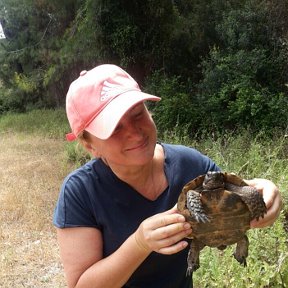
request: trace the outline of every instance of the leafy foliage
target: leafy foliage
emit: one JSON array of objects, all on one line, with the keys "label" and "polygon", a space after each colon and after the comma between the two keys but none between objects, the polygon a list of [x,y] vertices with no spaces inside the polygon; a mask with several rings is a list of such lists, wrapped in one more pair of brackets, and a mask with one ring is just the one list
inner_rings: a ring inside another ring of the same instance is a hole
[{"label": "leafy foliage", "polygon": [[[211,58],[203,63],[205,77],[199,86],[200,91],[198,100],[205,104],[202,111],[206,116],[202,122],[203,127],[208,126],[209,122],[215,127],[221,127],[232,128],[236,126],[243,127],[252,127],[256,129],[271,129],[276,126],[285,128],[287,124],[287,116],[284,112],[288,107],[287,97],[283,92],[274,92],[272,88],[260,83],[257,76],[267,63],[265,53],[260,50],[255,49],[248,52],[241,50],[233,54],[223,55],[218,49],[211,52]],[[222,110],[227,113],[218,113]]]},{"label": "leafy foliage", "polygon": [[[27,107],[35,106],[36,107],[48,107],[57,106],[62,101],[54,101],[59,97],[56,93],[51,95],[55,90],[47,91],[47,83],[46,70],[51,69],[52,60],[58,48],[59,37],[61,37],[61,27],[65,22],[63,10],[65,6],[61,7],[53,5],[57,2],[33,1],[28,0],[14,1],[9,1],[3,0],[3,5],[0,9],[0,18],[6,37],[1,43],[1,62],[5,69],[1,69],[0,75],[3,87],[7,89],[18,90],[20,97],[24,99],[22,108],[19,111],[25,111]],[[11,103],[13,107],[2,107],[2,110],[10,109],[15,110],[16,107]],[[4,102],[10,102],[9,100]]]},{"label": "leafy foliage", "polygon": [[25,112],[35,108],[52,108],[64,106],[66,92],[71,81],[78,77],[80,71],[102,63],[114,63],[124,67],[140,84],[146,90],[163,97],[158,107],[153,109],[159,130],[164,133],[176,125],[181,130],[188,130],[190,135],[204,129],[213,132],[240,127],[250,127],[257,132],[261,129],[273,130],[274,126],[285,129],[287,125],[287,104],[288,32],[287,1],[264,1],[258,0],[248,1],[209,1],[167,0],[155,1],[69,0],[63,1],[49,0],[2,0],[0,10],[0,20],[6,36],[0,43],[0,60],[1,64],[0,77],[0,113],[11,111]]},{"label": "leafy foliage", "polygon": [[164,75],[162,71],[156,71],[149,79],[145,86],[147,90],[151,93],[155,95],[163,95],[161,99],[160,104],[148,103],[148,106],[153,115],[154,120],[158,126],[156,127],[161,127],[159,133],[163,133],[166,131],[170,131],[177,126],[178,133],[184,133],[187,129],[189,130],[191,126],[190,121],[196,116],[195,112],[191,107],[191,100],[189,95],[187,92],[187,87],[181,83],[180,77],[168,77]]},{"label": "leafy foliage", "polygon": [[283,55],[287,55],[287,49],[279,44],[279,39],[275,39],[274,34],[269,31],[270,12],[262,1],[248,1],[244,8],[229,11],[224,14],[223,21],[217,25],[217,30],[224,47],[214,47],[202,63],[203,73],[203,78],[198,85],[199,90],[198,99],[204,104],[203,115],[204,120],[201,124],[205,127],[212,122],[214,127],[227,128],[232,128],[236,126],[245,127],[249,126],[257,130],[266,129],[272,130],[276,126],[285,128],[288,120],[286,111],[288,107],[287,91],[284,87],[287,79],[282,73],[287,65],[287,61],[283,61]]}]

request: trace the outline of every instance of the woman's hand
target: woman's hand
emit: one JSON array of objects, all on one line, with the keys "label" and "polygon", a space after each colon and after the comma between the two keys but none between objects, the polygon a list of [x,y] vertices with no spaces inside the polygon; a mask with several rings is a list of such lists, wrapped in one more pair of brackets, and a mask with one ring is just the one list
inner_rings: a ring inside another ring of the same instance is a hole
[{"label": "woman's hand", "polygon": [[267,214],[265,214],[264,218],[261,218],[257,221],[256,219],[252,220],[250,224],[251,228],[260,228],[269,226],[273,224],[276,220],[280,213],[282,206],[282,201],[281,196],[279,190],[276,185],[272,182],[268,180],[264,179],[254,178],[256,179],[249,180],[245,180],[246,183],[251,186],[255,187],[263,196],[263,198],[267,208]]},{"label": "woman's hand", "polygon": [[163,254],[173,254],[178,252],[184,249],[188,245],[187,241],[180,241],[185,237],[190,234],[192,230],[190,224],[185,221],[185,217],[177,212],[176,206],[171,209],[165,212],[154,215],[146,219],[142,222],[137,230],[134,234],[135,240],[137,244],[140,249],[145,250],[149,253],[153,251]]}]

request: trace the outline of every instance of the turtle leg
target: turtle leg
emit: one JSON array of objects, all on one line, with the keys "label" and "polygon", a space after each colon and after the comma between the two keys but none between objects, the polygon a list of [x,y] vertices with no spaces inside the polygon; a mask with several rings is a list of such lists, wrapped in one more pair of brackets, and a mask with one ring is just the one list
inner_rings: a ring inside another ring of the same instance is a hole
[{"label": "turtle leg", "polygon": [[196,240],[192,240],[190,245],[190,249],[188,254],[187,261],[188,267],[186,272],[186,276],[189,276],[200,267],[200,263],[199,258],[200,252],[204,247],[204,245],[198,241]]},{"label": "turtle leg", "polygon": [[217,247],[219,250],[225,250],[227,247],[227,245],[221,245]]},{"label": "turtle leg", "polygon": [[246,257],[247,259],[248,253],[249,241],[247,236],[245,234],[244,237],[240,240],[238,241],[236,245],[236,249],[233,255],[236,260],[242,265],[245,267],[247,266]]},{"label": "turtle leg", "polygon": [[241,197],[242,201],[247,205],[249,210],[251,214],[251,219],[255,219],[255,217],[258,221],[260,217],[264,218],[264,215],[267,211],[267,209],[264,201],[262,196],[257,190],[255,187],[248,186],[244,186],[240,187],[232,184],[230,183],[226,183],[227,187],[226,186],[227,189],[232,191]]},{"label": "turtle leg", "polygon": [[206,214],[203,208],[201,200],[201,194],[193,190],[189,190],[187,193],[187,202],[186,204],[192,218],[193,218],[198,222],[200,223],[201,222],[205,223],[210,221],[209,217]]}]

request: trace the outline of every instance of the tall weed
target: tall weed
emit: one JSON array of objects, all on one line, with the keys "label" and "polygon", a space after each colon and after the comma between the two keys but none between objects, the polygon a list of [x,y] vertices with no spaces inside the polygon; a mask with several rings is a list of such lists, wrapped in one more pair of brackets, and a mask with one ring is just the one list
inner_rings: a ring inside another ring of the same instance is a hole
[{"label": "tall weed", "polygon": [[237,133],[227,132],[220,135],[195,135],[195,139],[191,140],[187,135],[180,134],[176,131],[171,131],[163,135],[163,141],[173,143],[179,143],[191,146],[199,150],[214,160],[220,166],[222,170],[236,173],[247,179],[255,178],[266,178],[271,180],[277,184],[283,196],[284,206],[283,210],[279,218],[273,226],[265,229],[254,229],[249,231],[248,235],[250,242],[249,255],[247,260],[248,264],[246,268],[241,266],[232,257],[234,247],[229,247],[223,251],[219,251],[216,249],[205,247],[201,254],[201,268],[194,273],[194,287],[219,287],[223,288],[227,287],[248,288],[288,287],[288,239],[287,235],[288,229],[288,210],[285,205],[288,203],[288,196],[287,192],[288,182],[288,138],[282,133],[277,133],[272,137],[267,137],[264,131],[254,135],[248,130],[244,130]]}]

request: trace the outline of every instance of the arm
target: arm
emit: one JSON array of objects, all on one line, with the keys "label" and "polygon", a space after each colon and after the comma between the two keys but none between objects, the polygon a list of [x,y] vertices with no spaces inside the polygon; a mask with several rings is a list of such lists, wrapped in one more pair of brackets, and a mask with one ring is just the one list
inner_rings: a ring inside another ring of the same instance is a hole
[{"label": "arm", "polygon": [[152,251],[165,254],[171,254],[179,252],[187,246],[187,241],[180,241],[182,238],[191,233],[190,225],[187,225],[183,216],[176,213],[176,208],[164,212],[153,216],[143,221],[138,228],[114,253],[103,259],[102,251],[103,249],[102,236],[100,231],[94,228],[89,228],[83,227],[73,228],[57,229],[58,243],[59,241],[61,259],[63,263],[68,285],[69,288],[100,287],[122,287],[127,281],[133,273]]},{"label": "arm", "polygon": [[262,218],[257,221],[258,220],[253,220],[250,224],[251,228],[261,228],[269,226],[273,224],[276,220],[279,215],[282,208],[282,201],[281,196],[279,190],[276,185],[272,182],[268,180],[264,179],[256,178],[257,179],[248,180],[244,180],[247,184],[257,188],[257,189],[263,196],[267,209],[267,213],[264,218]]}]

